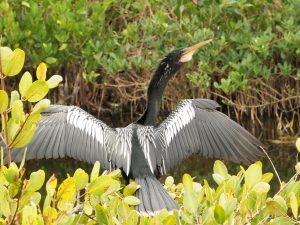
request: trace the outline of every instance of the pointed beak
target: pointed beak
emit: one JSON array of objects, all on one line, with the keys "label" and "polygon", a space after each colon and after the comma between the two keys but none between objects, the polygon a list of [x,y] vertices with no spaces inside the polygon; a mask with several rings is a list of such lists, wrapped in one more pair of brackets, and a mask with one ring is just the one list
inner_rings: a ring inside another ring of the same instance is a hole
[{"label": "pointed beak", "polygon": [[204,41],[190,47],[184,49],[181,57],[179,61],[182,62],[187,62],[191,60],[194,53],[199,49],[206,45],[212,41],[212,39],[211,39]]}]

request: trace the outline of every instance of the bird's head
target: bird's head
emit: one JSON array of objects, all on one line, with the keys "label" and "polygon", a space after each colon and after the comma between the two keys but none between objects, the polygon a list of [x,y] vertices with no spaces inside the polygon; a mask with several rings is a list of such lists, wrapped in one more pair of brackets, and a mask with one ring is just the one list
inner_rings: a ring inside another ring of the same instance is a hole
[{"label": "bird's head", "polygon": [[164,71],[168,74],[172,74],[176,72],[180,67],[182,65],[187,62],[191,60],[193,55],[196,51],[212,41],[212,38],[208,40],[204,41],[190,47],[177,49],[167,54],[161,61],[159,65],[160,70]]}]

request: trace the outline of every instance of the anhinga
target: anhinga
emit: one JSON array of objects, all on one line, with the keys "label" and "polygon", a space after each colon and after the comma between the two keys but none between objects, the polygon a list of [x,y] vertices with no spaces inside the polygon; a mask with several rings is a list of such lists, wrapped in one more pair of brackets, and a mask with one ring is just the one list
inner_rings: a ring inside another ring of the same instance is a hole
[{"label": "anhinga", "polygon": [[[91,163],[99,161],[104,168],[110,170],[116,168],[122,169],[127,178],[134,179],[141,187],[135,194],[142,201],[136,208],[139,212],[148,214],[163,209],[172,210],[179,207],[160,183],[157,178],[173,167],[180,164],[182,160],[194,154],[210,157],[227,159],[236,162],[243,162],[248,163],[263,155],[260,150],[261,142],[253,136],[241,126],[222,113],[216,110],[219,106],[215,101],[207,99],[184,99],[167,118],[160,124],[156,126],[155,121],[160,108],[162,96],[167,83],[184,63],[191,60],[194,52],[209,42],[209,40],[190,47],[175,50],[166,55],[160,62],[150,82],[147,93],[147,107],[140,119],[124,128],[112,128],[76,106],[70,106],[52,105],[44,112],[33,139],[28,145],[27,159],[56,158],[69,157]],[[13,161],[20,161],[24,152],[14,148],[11,153]]]}]

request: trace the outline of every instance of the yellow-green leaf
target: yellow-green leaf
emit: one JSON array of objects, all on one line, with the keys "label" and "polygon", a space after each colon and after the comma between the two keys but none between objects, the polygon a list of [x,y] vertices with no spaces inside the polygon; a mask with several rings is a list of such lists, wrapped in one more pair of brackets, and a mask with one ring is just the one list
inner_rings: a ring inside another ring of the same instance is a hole
[{"label": "yellow-green leaf", "polygon": [[9,167],[6,174],[6,178],[9,183],[16,183],[17,179],[18,181],[19,175],[19,171],[17,165],[13,162],[12,162]]},{"label": "yellow-green leaf", "polygon": [[33,82],[26,92],[24,98],[30,102],[35,102],[39,101],[46,96],[49,90],[49,88],[46,82],[44,81],[38,80],[34,82]]},{"label": "yellow-green leaf", "polygon": [[12,111],[11,112],[12,117],[15,121],[15,122],[19,124],[24,122],[25,118],[25,114],[23,110],[23,102],[21,100],[17,100],[13,103],[12,107]]},{"label": "yellow-green leaf", "polygon": [[18,100],[20,100],[20,96],[18,92],[18,91],[15,90],[11,92],[10,105],[11,108],[13,104],[13,103]]},{"label": "yellow-green leaf", "polygon": [[275,218],[270,221],[270,225],[293,225],[292,220],[287,217],[277,217]]},{"label": "yellow-green leaf", "polygon": [[214,172],[214,174],[218,174],[222,176],[224,179],[228,178],[228,172],[227,168],[224,164],[224,163],[219,160],[216,160],[214,164],[213,170]]},{"label": "yellow-green leaf", "polygon": [[40,113],[47,109],[48,108],[50,104],[50,100],[48,99],[43,99],[37,103],[32,110],[33,115],[35,113]]},{"label": "yellow-green leaf", "polygon": [[10,48],[6,47],[1,47],[1,67],[3,71],[3,68],[6,68],[11,58],[12,58],[13,52]]},{"label": "yellow-green leaf", "polygon": [[96,161],[93,167],[90,177],[90,182],[94,181],[99,175],[100,169],[100,162],[98,161]]},{"label": "yellow-green leaf", "polygon": [[137,205],[141,203],[139,199],[137,197],[133,196],[126,196],[123,201],[127,204],[130,205],[134,206]]},{"label": "yellow-green leaf", "polygon": [[18,48],[14,50],[11,56],[11,57],[8,62],[3,68],[3,73],[7,76],[13,76],[19,73],[23,67],[25,59],[25,52],[22,50]]},{"label": "yellow-green leaf", "polygon": [[36,125],[41,118],[41,115],[39,114],[31,114],[26,120],[21,130],[18,134],[14,139],[12,143],[12,146],[18,148],[23,147],[28,144],[34,134],[36,127]]},{"label": "yellow-green leaf", "polygon": [[58,214],[56,209],[49,206],[47,206],[43,211],[43,217],[45,221],[45,224],[53,224],[54,221],[58,218]]},{"label": "yellow-green leaf", "polygon": [[9,193],[7,189],[7,188],[2,185],[0,185],[0,208],[3,215],[8,218],[11,214],[10,204],[9,200],[10,201]]},{"label": "yellow-green leaf", "polygon": [[136,190],[140,188],[140,186],[136,183],[133,181],[131,182],[127,185],[125,187],[123,191],[124,196],[128,196],[133,195],[136,191]]},{"label": "yellow-green leaf", "polygon": [[270,185],[268,183],[262,182],[260,182],[254,185],[256,186],[253,187],[253,191],[255,191],[255,192],[260,194],[267,193],[270,189]]},{"label": "yellow-green leaf", "polygon": [[52,197],[54,195],[57,184],[57,179],[54,174],[49,178],[49,179],[46,184],[46,188],[47,194],[51,196]]},{"label": "yellow-green leaf", "polygon": [[264,174],[263,173],[261,180],[263,182],[269,183],[272,179],[273,178],[273,174],[269,172]]},{"label": "yellow-green leaf", "polygon": [[58,189],[57,196],[59,200],[57,205],[58,209],[62,211],[66,211],[72,209],[76,199],[76,192],[75,179],[72,177],[70,177],[65,180],[62,183],[59,187]]},{"label": "yellow-green leaf", "polygon": [[290,205],[294,218],[297,219],[298,215],[298,203],[297,198],[294,192],[293,191],[290,195]]},{"label": "yellow-green leaf", "polygon": [[35,172],[33,172],[30,174],[30,178],[28,182],[28,184],[25,189],[25,191],[34,192],[38,190],[43,186],[45,179],[45,172],[43,170],[39,170]]},{"label": "yellow-green leaf", "polygon": [[249,167],[245,172],[245,184],[248,189],[252,188],[255,185],[261,180],[262,176],[262,170],[261,166],[260,166],[256,164],[253,164],[249,166]]},{"label": "yellow-green leaf", "polygon": [[21,127],[20,124],[16,123],[14,119],[10,118],[12,119],[9,119],[8,124],[8,128],[7,126],[8,132],[8,144],[12,143],[11,142],[14,138],[17,133],[17,132],[20,128]]},{"label": "yellow-green leaf", "polygon": [[297,138],[296,143],[295,144],[298,152],[300,152],[300,138]]},{"label": "yellow-green leaf", "polygon": [[50,77],[51,78],[47,80],[47,85],[48,83],[49,88],[54,88],[58,86],[60,82],[62,82],[63,79],[62,76],[58,75],[54,75]]},{"label": "yellow-green leaf", "polygon": [[80,190],[84,188],[85,188],[85,187],[88,183],[89,177],[87,173],[85,171],[80,168],[78,168],[75,172],[73,178],[74,176],[75,180],[76,190]]},{"label": "yellow-green leaf", "polygon": [[7,93],[3,90],[0,90],[0,113],[2,113],[7,109],[8,105],[8,97]]},{"label": "yellow-green leaf", "polygon": [[21,94],[22,97],[24,97],[26,93],[26,92],[28,89],[32,84],[32,77],[30,73],[29,72],[25,72],[21,78],[20,82],[19,83],[19,90]]},{"label": "yellow-green leaf", "polygon": [[44,63],[40,63],[37,68],[36,72],[36,76],[38,80],[40,80],[45,81],[46,79],[47,65]]},{"label": "yellow-green leaf", "polygon": [[214,217],[218,224],[223,224],[225,222],[226,218],[225,210],[224,210],[222,206],[218,205],[216,205],[214,209]]}]

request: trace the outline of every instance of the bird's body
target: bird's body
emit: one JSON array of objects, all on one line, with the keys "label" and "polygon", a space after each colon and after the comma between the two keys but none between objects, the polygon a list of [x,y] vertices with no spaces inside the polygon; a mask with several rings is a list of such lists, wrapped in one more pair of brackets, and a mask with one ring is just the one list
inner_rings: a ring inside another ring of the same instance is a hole
[{"label": "bird's body", "polygon": [[[259,149],[261,143],[241,126],[222,113],[216,110],[219,106],[215,101],[207,99],[191,99],[183,100],[169,116],[159,126],[154,123],[159,110],[164,89],[168,81],[180,67],[183,63],[191,59],[191,55],[197,48],[201,47],[201,43],[190,48],[176,50],[167,55],[160,63],[149,85],[147,107],[140,119],[124,128],[112,128],[76,106],[65,106],[55,105],[51,106],[45,111],[32,140],[28,145],[27,159],[52,158],[61,158],[66,156],[79,160],[92,163],[99,161],[104,168],[111,170],[117,168],[122,169],[126,177],[134,180],[142,187],[135,193],[142,203],[135,208],[140,212],[150,214],[165,208],[169,210],[178,209],[178,206],[159,182],[157,178],[165,173],[171,168],[179,164],[184,159],[194,154],[248,163],[263,155]],[[13,149],[11,153],[13,161],[20,161],[24,152]]]}]

